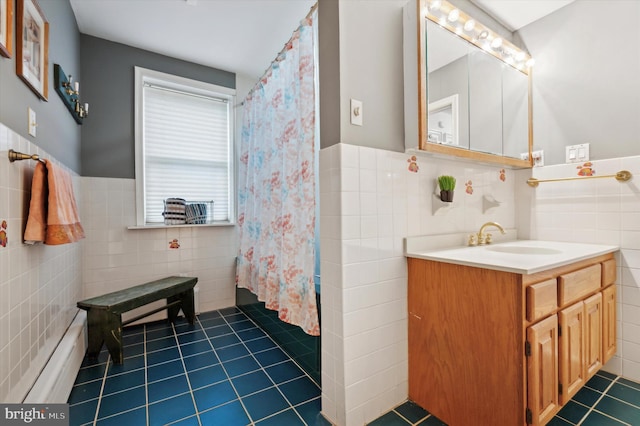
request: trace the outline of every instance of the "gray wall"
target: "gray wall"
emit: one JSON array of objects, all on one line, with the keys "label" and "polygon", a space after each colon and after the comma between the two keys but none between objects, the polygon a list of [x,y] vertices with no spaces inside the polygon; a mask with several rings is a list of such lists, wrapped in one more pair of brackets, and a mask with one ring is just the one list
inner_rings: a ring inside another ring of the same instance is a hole
[{"label": "gray wall", "polygon": [[[325,148],[338,143],[345,143],[398,151],[404,151],[402,35],[402,7],[408,0],[388,0],[382,1],[360,0],[319,0],[320,93],[321,147]],[[350,125],[350,98],[363,101],[363,127]]]},{"label": "gray wall", "polygon": [[[514,42],[528,50],[537,61],[533,71],[533,102],[534,148],[545,150],[545,164],[564,163],[565,145],[590,143],[592,160],[640,154],[638,139],[640,132],[640,30],[640,0],[578,0],[563,8],[523,28],[513,36]],[[341,127],[336,136],[340,140],[330,140],[321,134],[323,148],[340,142],[398,151],[404,151],[402,41],[402,7],[407,1],[320,0],[320,5],[338,2],[339,18],[319,21],[321,35],[330,31],[340,35],[338,51],[325,53],[321,58],[321,83],[324,91],[323,69],[325,61],[330,60],[339,67],[340,102],[321,107],[321,129]],[[364,125],[360,127],[349,125],[349,102],[350,98],[363,100]],[[339,113],[339,120],[322,112],[329,109]],[[603,12],[615,12],[616,19],[603,19]],[[468,9],[469,3],[465,0],[455,0],[456,5]],[[506,36],[505,30],[495,23],[494,28]]]},{"label": "gray wall", "polygon": [[[319,7],[321,110],[321,147],[325,148],[339,142],[403,152],[405,148],[404,142],[403,47],[403,8],[408,0],[388,0],[382,1],[360,0],[319,0]],[[363,101],[363,127],[350,125],[350,102],[352,98]],[[456,0],[461,6],[476,8],[466,0]],[[340,93],[339,100],[335,97],[336,89]],[[509,39],[508,31],[503,31]],[[324,16],[323,8],[328,11]]]},{"label": "gray wall", "polygon": [[[81,130],[54,89],[53,74],[53,63],[60,64],[66,73],[70,74],[82,82],[80,71],[80,36],[74,14],[68,0],[50,0],[38,2],[50,26],[49,35],[48,102],[37,97],[16,74],[15,27],[14,31],[14,45],[12,59],[0,57],[0,121],[7,126],[48,152],[52,156],[76,172],[80,173],[80,144]],[[37,138],[28,135],[27,110],[30,106],[37,114]]]},{"label": "gray wall", "polygon": [[135,178],[134,91],[134,67],[137,66],[235,89],[235,74],[188,62],[83,34],[80,40],[83,79],[81,86],[83,100],[90,103],[90,114],[82,126],[82,146],[81,155],[83,176],[119,178]]},{"label": "gray wall", "polygon": [[340,75],[339,4],[338,0],[320,0],[318,4],[318,22],[319,86],[322,90],[319,95],[320,121],[320,147],[325,148],[340,142]]},{"label": "gray wall", "polygon": [[627,0],[591,1],[578,0],[554,13],[527,26],[519,31],[521,38],[536,61],[533,72],[534,149],[543,149],[545,154],[545,165],[565,163],[565,146],[590,142],[591,159],[602,159],[636,155],[640,155],[640,44],[640,2]]}]

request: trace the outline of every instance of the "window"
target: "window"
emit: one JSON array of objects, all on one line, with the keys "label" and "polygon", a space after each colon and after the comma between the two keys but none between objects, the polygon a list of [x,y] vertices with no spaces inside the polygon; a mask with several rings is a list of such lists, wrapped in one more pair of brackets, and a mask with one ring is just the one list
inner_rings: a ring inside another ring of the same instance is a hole
[{"label": "window", "polygon": [[168,198],[182,198],[190,202],[213,202],[213,208],[208,208],[207,223],[233,223],[234,214],[233,195],[233,147],[235,90],[137,67],[135,71],[136,137],[136,201],[138,226],[163,224],[164,200]]}]

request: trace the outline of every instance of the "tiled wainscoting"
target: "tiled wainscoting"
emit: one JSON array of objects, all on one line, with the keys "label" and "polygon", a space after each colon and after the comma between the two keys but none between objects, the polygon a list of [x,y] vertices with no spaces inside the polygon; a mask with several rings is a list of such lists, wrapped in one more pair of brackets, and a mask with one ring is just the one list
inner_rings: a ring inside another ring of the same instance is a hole
[{"label": "tiled wainscoting", "polygon": [[[338,144],[320,151],[320,186],[322,277],[322,389],[323,411],[329,419],[341,425],[359,426],[378,417],[407,398],[407,279],[406,260],[403,254],[403,238],[410,236],[456,233],[479,229],[482,224],[490,220],[498,221],[507,228],[514,228],[513,170],[454,161],[345,144]],[[454,203],[442,203],[436,195],[436,177],[443,174],[454,175],[457,179]]]},{"label": "tiled wainscoting", "polygon": [[617,257],[618,265],[617,290],[618,300],[617,355],[604,367],[608,371],[636,381],[640,381],[640,156],[594,161],[584,164],[568,164],[535,168],[532,175],[539,179],[574,177],[587,174],[598,176],[611,175],[621,170],[629,170],[633,175],[632,181],[619,182],[612,178],[592,179],[572,181],[541,183],[538,188],[530,188],[525,184],[529,171],[518,171],[516,191],[518,227],[520,235],[531,239],[609,244],[620,246],[620,251]]},{"label": "tiled wainscoting", "polygon": [[[123,179],[84,177],[82,181],[83,203],[81,207],[81,215],[87,236],[82,256],[84,297],[86,298],[125,288],[167,276],[181,274],[198,277],[198,290],[199,310],[206,311],[235,305],[235,260],[237,253],[236,231],[234,226],[175,227],[151,229],[127,229],[136,224],[135,195],[135,179]],[[164,311],[151,319],[165,318]],[[132,311],[125,316],[132,317],[140,312]]]},{"label": "tiled wainscoting", "polygon": [[[21,402],[57,345],[76,312],[75,303],[81,296],[81,254],[83,243],[54,246],[23,244],[23,236],[30,197],[31,183],[35,162],[30,160],[9,163],[7,155],[9,149],[31,154],[38,154],[43,158],[56,163],[58,162],[48,154],[0,123],[0,402]],[[80,204],[79,177],[67,169],[73,177],[77,200]]]}]

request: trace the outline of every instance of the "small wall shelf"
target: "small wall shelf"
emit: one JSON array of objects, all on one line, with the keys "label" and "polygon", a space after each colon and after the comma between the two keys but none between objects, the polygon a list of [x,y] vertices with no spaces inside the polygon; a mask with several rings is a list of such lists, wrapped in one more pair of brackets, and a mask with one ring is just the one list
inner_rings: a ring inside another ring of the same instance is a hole
[{"label": "small wall shelf", "polygon": [[54,64],[54,88],[71,114],[74,119],[78,124],[82,124],[83,120],[88,114],[88,104],[81,105],[79,97],[79,86],[77,82],[73,85],[71,80],[71,76],[67,77],[59,64]]},{"label": "small wall shelf", "polygon": [[496,200],[493,196],[489,195],[484,195],[482,201],[482,207],[483,213],[485,213],[491,209],[497,207],[498,207],[503,203],[501,202]]},{"label": "small wall shelf", "polygon": [[445,202],[440,199],[440,195],[438,194],[433,194],[432,207],[432,213],[434,216],[437,212],[441,211],[445,212],[457,206],[457,202]]}]

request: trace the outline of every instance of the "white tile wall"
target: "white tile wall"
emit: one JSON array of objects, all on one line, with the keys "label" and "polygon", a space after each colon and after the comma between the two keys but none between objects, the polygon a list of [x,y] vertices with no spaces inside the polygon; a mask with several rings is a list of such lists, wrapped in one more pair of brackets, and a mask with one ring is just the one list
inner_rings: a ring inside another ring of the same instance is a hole
[{"label": "white tile wall", "polygon": [[[427,235],[477,231],[484,222],[494,220],[509,228],[515,227],[514,198],[514,172],[505,170],[505,180],[500,180],[500,169],[422,156],[417,158],[419,169],[416,174],[408,170],[410,155],[339,143],[320,152],[321,223],[322,285],[322,408],[324,415],[338,425],[361,425],[376,418],[407,398],[408,389],[407,352],[407,278],[406,261],[403,255],[403,238],[408,236]],[[435,197],[436,177],[442,174],[455,175],[458,182],[453,206],[445,206]],[[482,201],[485,195],[502,203],[485,212]],[[465,183],[470,182],[473,189],[473,194],[466,193]]]},{"label": "white tile wall", "polygon": [[[618,350],[616,356],[606,365],[605,369],[633,380],[640,381],[640,182],[640,156],[592,161],[596,176],[614,174],[620,170],[628,170],[635,176],[630,182],[621,183],[612,178],[565,182],[543,183],[534,190],[521,182],[515,193],[520,212],[530,214],[530,223],[523,221],[518,224],[519,235],[529,234],[534,239],[613,244],[620,246],[620,252],[617,256],[618,266]],[[534,177],[539,179],[576,176],[576,164],[543,167],[533,169]],[[520,171],[518,181],[526,182],[528,171]]]},{"label": "white tile wall", "polygon": [[[75,305],[81,293],[81,252],[83,243],[54,246],[37,245],[31,246],[22,244],[22,234],[26,223],[32,175],[35,162],[31,161],[9,162],[7,158],[8,148],[31,154],[36,153],[51,161],[56,162],[52,157],[0,123],[0,222],[7,221],[8,246],[0,248],[0,402],[21,402],[77,311]],[[77,196],[80,203],[79,178],[72,173]]]},{"label": "white tile wall", "polygon": [[[82,182],[82,199],[81,212],[86,233],[85,248],[82,255],[83,275],[83,297],[91,297],[172,275],[182,274],[198,277],[199,309],[203,312],[235,305],[235,258],[237,254],[236,230],[234,226],[212,227],[182,227],[151,229],[126,229],[136,223],[135,203],[135,179],[125,179],[83,177]],[[126,313],[125,318],[131,317],[150,308],[146,307]],[[148,321],[166,317],[166,311],[144,319]],[[172,250],[169,245],[173,239],[178,239],[180,247]]]}]

